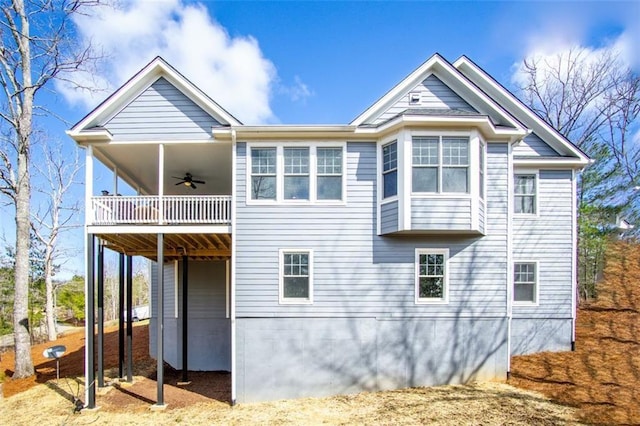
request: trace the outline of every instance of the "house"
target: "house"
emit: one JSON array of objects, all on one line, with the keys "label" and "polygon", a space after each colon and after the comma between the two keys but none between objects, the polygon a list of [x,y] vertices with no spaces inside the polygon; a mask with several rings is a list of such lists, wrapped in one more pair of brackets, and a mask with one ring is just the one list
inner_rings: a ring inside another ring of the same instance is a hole
[{"label": "house", "polygon": [[[158,359],[158,405],[164,405],[162,361],[185,370],[229,370],[233,403],[507,378],[511,355],[573,348],[576,305],[576,175],[591,160],[464,55],[452,63],[435,54],[347,125],[244,125],[206,94],[158,57],[67,132],[86,151],[87,318],[94,318],[94,287],[101,289],[94,256],[106,247],[127,256],[140,255],[156,262],[152,282],[151,354]],[[92,183],[94,161],[99,161],[139,193],[135,196],[97,195]],[[87,340],[87,360],[97,355],[91,338]],[[88,386],[88,405],[95,404],[95,387]],[[87,383],[93,383],[96,371],[87,364]]]}]

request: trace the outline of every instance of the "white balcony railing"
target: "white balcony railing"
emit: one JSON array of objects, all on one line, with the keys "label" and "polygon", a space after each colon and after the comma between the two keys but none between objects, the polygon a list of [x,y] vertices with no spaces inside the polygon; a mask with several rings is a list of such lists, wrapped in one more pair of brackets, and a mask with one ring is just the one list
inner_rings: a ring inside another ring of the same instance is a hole
[{"label": "white balcony railing", "polygon": [[154,196],[96,196],[91,198],[91,211],[88,217],[88,225],[149,224],[231,224],[231,196],[206,195],[202,196],[173,196]]}]

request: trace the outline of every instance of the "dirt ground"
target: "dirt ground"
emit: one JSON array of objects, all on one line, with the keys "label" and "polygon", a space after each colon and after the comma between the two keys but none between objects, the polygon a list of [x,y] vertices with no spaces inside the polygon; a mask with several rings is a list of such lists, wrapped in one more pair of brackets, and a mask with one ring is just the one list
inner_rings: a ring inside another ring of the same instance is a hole
[{"label": "dirt ground", "polygon": [[518,387],[539,391],[558,402],[578,407],[578,414],[580,418],[591,423],[604,424],[640,424],[640,246],[627,243],[618,243],[609,250],[604,280],[600,283],[599,298],[594,302],[580,307],[577,319],[576,352],[550,353],[514,357],[512,363],[512,378],[509,383]]}]

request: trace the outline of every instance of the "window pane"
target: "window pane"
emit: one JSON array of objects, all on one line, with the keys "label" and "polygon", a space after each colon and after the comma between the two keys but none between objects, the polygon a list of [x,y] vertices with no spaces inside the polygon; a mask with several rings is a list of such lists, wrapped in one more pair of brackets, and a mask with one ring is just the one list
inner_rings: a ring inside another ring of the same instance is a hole
[{"label": "window pane", "polygon": [[342,200],[342,176],[318,176],[317,181],[317,198],[320,200]]},{"label": "window pane", "polygon": [[464,193],[468,193],[468,168],[459,168],[461,167],[451,168],[445,167],[442,171],[442,192]]},{"label": "window pane", "polygon": [[516,195],[514,198],[515,213],[535,214],[535,197],[529,196]]},{"label": "window pane", "polygon": [[309,200],[309,176],[284,176],[284,199],[289,199]]},{"label": "window pane", "polygon": [[385,198],[397,195],[397,170],[393,170],[395,171],[388,172],[383,175],[384,185],[384,192],[383,197]]},{"label": "window pane", "polygon": [[444,281],[442,277],[419,277],[419,298],[443,298]]},{"label": "window pane", "polygon": [[514,301],[523,302],[535,302],[535,284],[516,284],[514,290]]},{"label": "window pane", "polygon": [[383,171],[386,171],[394,169],[397,167],[397,142],[393,142],[384,146],[383,147]]},{"label": "window pane", "polygon": [[284,174],[309,174],[309,148],[284,148]]},{"label": "window pane", "polygon": [[412,192],[437,192],[438,188],[438,171],[437,167],[414,167],[412,173]]},{"label": "window pane", "polygon": [[283,277],[283,297],[288,298],[309,298],[309,277],[299,277],[295,276],[293,277]]},{"label": "window pane", "polygon": [[469,165],[469,144],[467,139],[461,138],[443,138],[442,142],[443,148],[443,165]]},{"label": "window pane", "polygon": [[276,148],[251,148],[252,174],[276,174]]},{"label": "window pane", "polygon": [[331,174],[336,175],[342,174],[342,148],[317,148],[317,173],[321,175]]},{"label": "window pane", "polygon": [[413,165],[438,165],[439,160],[438,157],[438,138],[413,138],[412,151]]},{"label": "window pane", "polygon": [[276,180],[275,176],[252,176],[252,199],[268,199],[275,200],[276,196]]},{"label": "window pane", "polygon": [[535,175],[516,175],[515,180],[515,194],[534,195],[536,191],[535,186]]}]

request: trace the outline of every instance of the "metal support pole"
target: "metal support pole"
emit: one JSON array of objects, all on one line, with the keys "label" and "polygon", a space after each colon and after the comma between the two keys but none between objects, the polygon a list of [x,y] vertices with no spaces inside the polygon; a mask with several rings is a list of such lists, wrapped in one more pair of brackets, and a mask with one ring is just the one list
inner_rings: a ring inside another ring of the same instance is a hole
[{"label": "metal support pole", "polygon": [[184,255],[182,258],[183,267],[182,280],[183,289],[182,296],[182,382],[188,382],[188,256]]},{"label": "metal support pole", "polygon": [[126,256],[126,301],[127,321],[126,342],[127,354],[126,358],[127,366],[127,382],[133,382],[133,342],[132,338],[133,324],[133,309],[132,304],[133,294],[132,287],[133,283],[132,256]]},{"label": "metal support pole", "polygon": [[97,371],[97,375],[98,387],[104,387],[104,308],[104,248],[101,241],[99,242],[98,247],[97,282],[98,280],[97,297],[97,304],[98,308],[97,315],[98,328],[97,343],[98,360]]},{"label": "metal support pole", "polygon": [[124,331],[125,323],[124,313],[125,291],[125,272],[124,253],[119,253],[119,269],[118,276],[119,282],[118,317],[119,321],[118,330],[118,377],[123,379],[124,375],[125,345],[125,329]]},{"label": "metal support pole", "polygon": [[163,358],[163,344],[164,306],[164,271],[163,234],[159,233],[157,236],[157,281],[158,285],[157,298],[157,375],[157,406],[164,406],[163,383],[164,379]]},{"label": "metal support pole", "polygon": [[95,251],[95,239],[93,234],[87,234],[87,240],[86,244],[87,250],[87,261],[86,292],[85,300],[86,302],[86,317],[85,321],[86,335],[86,354],[87,358],[86,365],[86,381],[85,385],[87,389],[87,408],[94,409],[96,406],[95,369],[95,309],[95,277],[94,273]]}]

